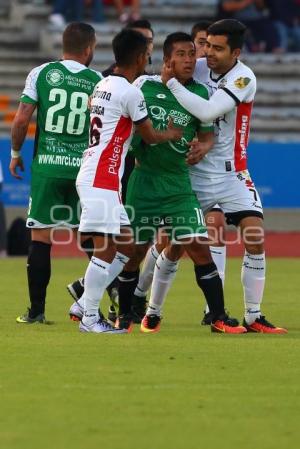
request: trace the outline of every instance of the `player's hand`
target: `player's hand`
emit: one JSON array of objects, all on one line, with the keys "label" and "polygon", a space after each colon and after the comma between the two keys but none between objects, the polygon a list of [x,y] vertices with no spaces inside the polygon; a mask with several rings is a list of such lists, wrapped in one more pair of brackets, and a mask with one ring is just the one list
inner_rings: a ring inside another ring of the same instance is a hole
[{"label": "player's hand", "polygon": [[170,117],[168,124],[167,131],[170,135],[169,139],[167,140],[177,141],[181,139],[183,134],[183,128],[175,127],[173,122],[171,118]]},{"label": "player's hand", "polygon": [[199,140],[195,140],[187,144],[190,146],[190,149],[186,156],[186,162],[190,165],[194,165],[204,158],[207,153],[208,153],[209,149],[206,143],[202,142],[197,141]]},{"label": "player's hand", "polygon": [[162,67],[161,76],[161,77],[163,84],[166,84],[171,78],[175,77],[175,66],[174,62],[169,62],[171,63],[164,63]]},{"label": "player's hand", "polygon": [[22,173],[23,171],[24,173],[24,166],[23,161],[21,156],[17,158],[11,158],[9,168],[11,175],[17,179],[22,180],[22,178],[19,174],[18,176],[17,170],[18,166]]}]

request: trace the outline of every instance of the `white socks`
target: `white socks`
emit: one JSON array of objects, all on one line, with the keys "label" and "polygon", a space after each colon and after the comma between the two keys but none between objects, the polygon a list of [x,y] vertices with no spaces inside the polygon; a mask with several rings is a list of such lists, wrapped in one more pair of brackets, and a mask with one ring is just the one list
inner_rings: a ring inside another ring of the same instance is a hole
[{"label": "white socks", "polygon": [[105,288],[107,284],[108,275],[110,264],[102,260],[92,256],[85,274],[85,289],[84,293],[82,297],[84,305],[84,316],[82,321],[85,325],[89,326],[93,324],[98,320],[98,316],[99,298],[102,298]]},{"label": "white socks", "polygon": [[151,285],[153,277],[156,262],[159,256],[159,254],[154,243],[148,251],[145,258],[142,271],[139,277],[139,281],[134,293],[134,295],[141,297],[145,297]]},{"label": "white socks", "polygon": [[[225,277],[226,257],[226,246],[219,247],[211,246],[210,245],[210,249],[213,260],[217,267],[219,275],[222,281],[223,287],[224,289]],[[209,314],[209,308],[207,304],[205,312]]]},{"label": "white socks", "polygon": [[244,292],[245,314],[245,320],[250,325],[261,315],[260,310],[260,305],[262,301],[265,282],[265,270],[266,272],[265,254],[255,255],[249,254],[246,250],[245,252],[241,274],[241,279],[243,286]]},{"label": "white socks", "polygon": [[[89,307],[86,303],[88,295],[86,292],[87,288],[97,288],[98,290],[92,293],[90,291],[90,296],[95,294],[94,298],[97,298],[97,317],[98,315],[99,300],[101,300],[103,295],[106,288],[115,278],[123,269],[129,258],[121,253],[117,252],[114,259],[112,263],[110,264],[94,257],[92,257],[87,270],[84,280],[84,285],[85,289],[84,293],[80,299],[78,300],[78,304],[86,310]],[[105,278],[101,271],[94,268],[98,266],[105,266],[107,271]],[[98,274],[101,278],[101,286],[99,289],[98,286],[100,281],[93,278]],[[89,274],[89,280],[85,277]],[[89,285],[86,283],[89,282]],[[92,301],[96,301],[96,299]]]},{"label": "white socks", "polygon": [[168,259],[165,255],[163,251],[159,256],[157,260],[154,272],[153,280],[150,298],[149,303],[146,314],[149,315],[154,314],[160,316],[164,301],[167,294],[175,277],[178,266],[178,262],[173,262]]}]

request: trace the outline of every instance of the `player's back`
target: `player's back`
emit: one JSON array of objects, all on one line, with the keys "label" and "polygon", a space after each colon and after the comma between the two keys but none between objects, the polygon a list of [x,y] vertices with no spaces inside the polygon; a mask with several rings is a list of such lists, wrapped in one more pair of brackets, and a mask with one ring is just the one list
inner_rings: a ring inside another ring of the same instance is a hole
[{"label": "player's back", "polygon": [[134,123],[132,119],[140,114],[146,116],[146,110],[143,97],[136,87],[129,83],[125,77],[117,75],[111,75],[99,82],[94,91],[91,101],[90,109],[91,115],[90,138],[90,144],[88,149],[84,153],[83,163],[76,183],[91,185],[95,187],[113,190],[119,190],[120,186],[120,180],[122,176],[124,168],[124,161],[132,138],[134,127]]},{"label": "player's back", "polygon": [[247,149],[250,127],[250,121],[254,97],[256,90],[256,79],[253,71],[239,60],[232,69],[225,74],[221,75],[216,74],[209,69],[205,58],[201,58],[197,62],[194,74],[195,78],[199,80],[207,85],[211,95],[219,89],[224,89],[224,91],[234,99],[236,106],[229,112],[218,118],[214,122],[215,143],[213,148],[198,165],[191,167],[191,172],[196,174],[201,171],[201,175],[223,175],[231,172],[243,170],[247,169]]},{"label": "player's back", "polygon": [[48,176],[58,176],[75,177],[79,168],[82,154],[88,143],[89,117],[88,102],[89,97],[93,92],[96,84],[102,78],[101,74],[73,60],[67,60],[47,63],[32,70],[28,76],[23,94],[21,98],[21,102],[37,104],[38,109],[37,122],[37,135],[35,147],[37,153],[33,163],[33,169]]}]

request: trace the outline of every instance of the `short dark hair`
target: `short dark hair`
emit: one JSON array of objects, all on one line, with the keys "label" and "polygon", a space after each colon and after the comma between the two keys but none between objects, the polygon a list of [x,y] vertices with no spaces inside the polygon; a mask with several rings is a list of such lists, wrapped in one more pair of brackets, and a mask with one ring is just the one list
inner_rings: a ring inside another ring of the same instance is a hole
[{"label": "short dark hair", "polygon": [[135,62],[137,57],[141,54],[146,54],[148,47],[148,43],[146,37],[139,32],[131,29],[123,29],[113,38],[112,45],[115,58],[116,64],[120,66],[128,66]]},{"label": "short dark hair", "polygon": [[94,43],[96,38],[95,33],[95,29],[91,25],[81,22],[75,22],[69,24],[65,29],[63,33],[63,52],[73,54],[80,54],[88,47]]},{"label": "short dark hair", "polygon": [[206,31],[213,22],[208,20],[201,20],[193,25],[191,32],[191,34],[193,41],[194,41],[198,32],[202,31]]},{"label": "short dark hair", "polygon": [[163,55],[167,57],[170,57],[172,53],[173,48],[173,44],[177,43],[178,42],[193,42],[191,35],[188,34],[184,32],[176,32],[168,35],[165,40],[163,46]]},{"label": "short dark hair", "polygon": [[129,29],[136,28],[141,28],[150,30],[152,34],[152,36],[154,36],[154,32],[151,26],[151,23],[146,19],[138,19],[140,20],[131,21],[127,24],[125,28]]},{"label": "short dark hair", "polygon": [[237,49],[241,49],[243,47],[245,39],[246,26],[237,20],[233,19],[224,19],[214,23],[207,29],[208,35],[222,35],[227,36],[228,44],[231,50]]}]

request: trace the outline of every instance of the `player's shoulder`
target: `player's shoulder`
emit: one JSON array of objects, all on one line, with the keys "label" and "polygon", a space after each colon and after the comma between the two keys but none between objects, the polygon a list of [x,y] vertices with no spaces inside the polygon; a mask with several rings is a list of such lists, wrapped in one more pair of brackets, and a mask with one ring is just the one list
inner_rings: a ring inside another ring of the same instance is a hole
[{"label": "player's shoulder", "polygon": [[50,67],[51,67],[58,61],[51,61],[42,64],[31,69],[29,73],[29,76],[37,76],[45,69],[49,66]]},{"label": "player's shoulder", "polygon": [[133,84],[136,87],[140,89],[141,89],[146,82],[161,83],[162,83],[161,78],[159,75],[150,75],[144,74],[146,75],[142,75],[135,80]]},{"label": "player's shoulder", "polygon": [[87,69],[91,76],[97,80],[97,81],[101,81],[104,77],[101,72],[94,69],[88,68]]},{"label": "player's shoulder", "polygon": [[198,59],[197,59],[194,71],[194,79],[202,80],[203,79],[206,74],[207,76],[208,69],[207,62],[206,58],[200,58]]},{"label": "player's shoulder", "polygon": [[205,98],[208,98],[209,94],[209,90],[207,85],[206,85],[202,82],[200,80],[196,79],[193,78],[187,85],[187,89],[193,92],[193,93]]},{"label": "player's shoulder", "polygon": [[229,75],[231,82],[234,82],[235,86],[239,88],[243,88],[251,84],[255,85],[256,83],[256,77],[252,69],[242,62],[238,61],[235,67],[231,71]]}]

